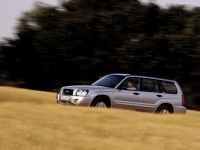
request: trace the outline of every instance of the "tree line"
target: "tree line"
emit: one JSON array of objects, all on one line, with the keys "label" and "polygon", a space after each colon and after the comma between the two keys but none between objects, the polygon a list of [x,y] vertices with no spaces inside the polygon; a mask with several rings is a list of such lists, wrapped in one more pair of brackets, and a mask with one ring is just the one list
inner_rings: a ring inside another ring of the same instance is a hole
[{"label": "tree line", "polygon": [[41,3],[37,3],[33,9],[24,13],[19,19],[16,29],[16,38],[12,39],[6,39],[6,45],[2,45],[0,51],[0,67],[1,75],[0,84],[40,90],[57,91],[62,85],[83,84],[90,84],[99,78],[110,73],[126,73],[159,77],[164,78],[175,79],[180,83],[185,95],[186,102],[186,106],[191,109],[200,109],[200,16],[200,7],[191,8],[181,5],[173,5],[163,9],[154,3],[144,4],[137,0],[71,0],[69,1],[63,1],[57,6],[51,6]]}]

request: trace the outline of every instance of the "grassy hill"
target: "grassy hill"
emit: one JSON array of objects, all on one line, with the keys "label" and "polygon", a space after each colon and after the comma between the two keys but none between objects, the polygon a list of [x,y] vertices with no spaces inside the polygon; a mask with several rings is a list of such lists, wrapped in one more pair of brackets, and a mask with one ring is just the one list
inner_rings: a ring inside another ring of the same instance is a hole
[{"label": "grassy hill", "polygon": [[108,109],[98,109],[94,108],[59,105],[55,102],[55,97],[56,93],[45,92],[7,87],[0,87],[0,149],[5,150],[112,150],[134,150],[132,149],[141,150],[199,150],[200,148],[200,127],[200,112],[187,110],[186,115],[164,115],[166,116],[137,112],[128,110]]}]

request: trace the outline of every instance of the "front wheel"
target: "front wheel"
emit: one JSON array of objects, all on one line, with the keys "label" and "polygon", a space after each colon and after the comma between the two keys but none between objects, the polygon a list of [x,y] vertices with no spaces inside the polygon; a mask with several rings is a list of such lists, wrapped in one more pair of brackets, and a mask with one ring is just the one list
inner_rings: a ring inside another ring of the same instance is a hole
[{"label": "front wheel", "polygon": [[108,108],[108,105],[106,101],[102,98],[98,98],[95,100],[94,101],[91,106],[99,108]]},{"label": "front wheel", "polygon": [[167,106],[162,106],[159,108],[158,109],[156,112],[158,114],[169,114],[173,113],[171,109]]}]

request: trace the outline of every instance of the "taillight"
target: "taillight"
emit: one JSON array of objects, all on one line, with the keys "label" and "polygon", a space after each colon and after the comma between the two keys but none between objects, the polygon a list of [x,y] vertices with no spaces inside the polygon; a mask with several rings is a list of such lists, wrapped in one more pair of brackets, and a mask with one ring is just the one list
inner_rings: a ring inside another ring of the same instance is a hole
[{"label": "taillight", "polygon": [[186,105],[185,104],[185,99],[183,94],[182,96],[182,106]]}]

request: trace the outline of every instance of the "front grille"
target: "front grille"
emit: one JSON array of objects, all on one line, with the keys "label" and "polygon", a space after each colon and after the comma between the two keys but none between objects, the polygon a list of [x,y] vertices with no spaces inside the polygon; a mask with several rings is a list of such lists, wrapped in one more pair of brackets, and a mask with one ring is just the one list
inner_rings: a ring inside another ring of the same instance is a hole
[{"label": "front grille", "polygon": [[69,95],[73,95],[73,90],[71,89],[63,89],[62,94]]}]

